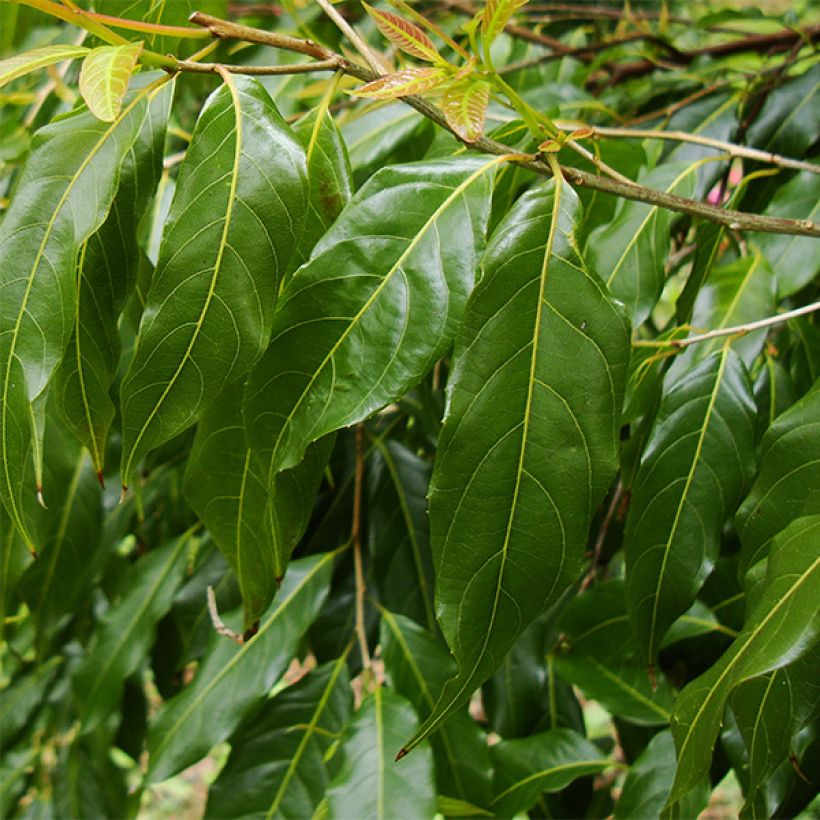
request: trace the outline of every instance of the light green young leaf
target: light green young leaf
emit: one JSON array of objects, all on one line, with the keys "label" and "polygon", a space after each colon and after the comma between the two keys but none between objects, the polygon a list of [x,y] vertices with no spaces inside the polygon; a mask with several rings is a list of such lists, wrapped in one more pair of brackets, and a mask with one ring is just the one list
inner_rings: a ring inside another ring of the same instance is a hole
[{"label": "light green young leaf", "polygon": [[279,283],[302,232],[307,196],[304,153],[261,84],[251,78],[231,78],[206,101],[181,169],[157,265],[142,318],[135,354],[121,388],[123,443],[121,465],[123,485],[127,486],[140,459],[150,450],[192,425],[228,384],[245,374],[267,345]]},{"label": "light green young leaf", "polygon": [[735,687],[747,680],[767,673],[794,661],[813,646],[818,636],[820,601],[820,557],[816,551],[820,539],[820,515],[798,518],[775,538],[772,544],[765,583],[761,597],[749,615],[742,631],[727,651],[708,671],[686,686],[679,696],[673,713],[672,728],[678,755],[678,767],[668,806],[678,801],[694,787],[708,771],[723,717],[725,704]]},{"label": "light green young leaf", "polygon": [[617,428],[626,377],[629,346],[628,324],[597,277],[587,271],[575,245],[578,201],[570,186],[549,184],[527,192],[497,229],[483,259],[484,275],[472,296],[456,344],[448,391],[448,405],[431,486],[431,533],[437,583],[437,613],[444,636],[459,665],[459,675],[446,685],[435,709],[406,748],[410,748],[435,729],[489,677],[524,628],[560,596],[575,576],[586,544],[592,514],[610,484],[617,462]]},{"label": "light green young leaf", "polygon": [[354,96],[365,97],[380,100],[390,100],[410,95],[422,94],[438,87],[444,83],[450,76],[444,68],[408,68],[380,77],[357,88],[351,92]]},{"label": "light green young leaf", "polygon": [[67,45],[60,44],[42,47],[20,54],[15,55],[0,62],[0,87],[30,72],[65,60],[78,58],[89,53],[89,49],[81,46]]},{"label": "light green young leaf", "polygon": [[[178,694],[164,703],[149,727],[148,743],[149,759],[146,777],[148,783],[155,783],[170,777],[198,760],[217,744],[227,739],[249,713],[260,705],[292,659],[304,633],[316,617],[326,596],[332,571],[334,553],[324,553],[293,562],[276,599],[263,618],[257,634],[241,647],[215,633],[193,681]],[[237,626],[237,618],[229,617],[225,621],[231,629]]]},{"label": "light green young leaf", "polygon": [[756,409],[746,368],[727,343],[721,352],[714,354],[682,377],[669,381],[636,477],[625,532],[627,606],[646,660],[653,666],[664,635],[673,622],[689,608],[717,558],[723,525],[736,507],[755,470]]},{"label": "light green young leaf", "polygon": [[485,49],[503,31],[514,13],[526,4],[529,0],[486,0],[481,19],[481,31]]},{"label": "light green young leaf", "polygon": [[90,111],[102,121],[111,122],[118,116],[130,80],[143,48],[143,42],[114,46],[101,46],[90,51],[83,61],[79,79],[79,90]]},{"label": "light green young leaf", "polygon": [[417,754],[398,764],[393,761],[393,751],[405,736],[413,731],[417,723],[416,714],[408,702],[392,690],[379,686],[361,704],[341,739],[339,753],[343,755],[342,766],[326,792],[330,817],[363,820],[416,820],[435,816],[436,795],[433,777],[433,759],[429,748],[421,748]]},{"label": "light green young leaf", "polygon": [[487,107],[489,102],[490,84],[484,81],[471,81],[454,85],[449,88],[443,98],[441,106],[450,127],[466,142],[472,143],[478,140],[483,134]]},{"label": "light green young leaf", "polygon": [[35,548],[23,510],[23,476],[31,449],[32,428],[29,403],[42,393],[63,355],[73,329],[76,311],[75,263],[80,246],[104,222],[117,188],[121,166],[142,125],[151,91],[171,79],[162,76],[132,95],[115,122],[104,124],[88,112],[77,111],[36,132],[29,158],[18,182],[18,190],[0,225],[0,422],[0,497],[30,550]]}]

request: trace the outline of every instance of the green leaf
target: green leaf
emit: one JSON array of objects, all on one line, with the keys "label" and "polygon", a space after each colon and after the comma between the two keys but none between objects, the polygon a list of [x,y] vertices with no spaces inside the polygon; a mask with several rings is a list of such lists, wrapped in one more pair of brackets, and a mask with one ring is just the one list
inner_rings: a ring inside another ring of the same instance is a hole
[{"label": "green leaf", "polygon": [[380,77],[357,88],[351,93],[356,96],[380,100],[393,100],[404,96],[420,94],[430,91],[440,86],[449,79],[449,73],[443,68],[408,68]]},{"label": "green leaf", "polygon": [[362,703],[342,737],[339,752],[344,756],[341,768],[326,792],[330,817],[384,820],[415,820],[433,816],[436,811],[436,799],[433,778],[433,760],[429,748],[420,749],[419,753],[397,764],[393,760],[393,754],[403,738],[415,729],[417,718],[409,703],[390,689],[377,687]]},{"label": "green leaf", "polygon": [[[749,241],[753,242],[764,254],[776,275],[778,296],[784,298],[793,295],[811,282],[820,273],[820,262],[815,241],[809,237],[757,233],[749,235]],[[778,189],[764,210],[765,215],[816,221],[820,210],[820,175],[803,170]]]},{"label": "green leaf", "polygon": [[0,813],[4,816],[8,816],[15,807],[15,801],[25,784],[32,766],[40,755],[40,750],[31,743],[27,748],[8,751],[0,760]]},{"label": "green leaf", "polygon": [[182,583],[187,569],[186,550],[190,542],[190,535],[184,535],[150,552],[139,560],[123,581],[124,594],[121,599],[106,611],[95,633],[96,639],[80,665],[73,674],[73,685],[82,722],[82,732],[90,732],[100,725],[117,706],[121,698],[126,678],[136,670],[153,645],[157,622],[169,611],[177,590]]},{"label": "green leaf", "polygon": [[299,120],[294,127],[294,134],[305,149],[309,189],[307,214],[304,231],[298,245],[292,264],[293,268],[307,260],[316,244],[327,231],[352,197],[353,189],[352,171],[345,144],[328,110],[320,107]]},{"label": "green leaf", "polygon": [[332,443],[328,438],[312,445],[299,465],[277,476],[275,493],[269,497],[265,476],[261,474],[246,440],[241,418],[236,416],[236,408],[241,405],[242,384],[230,387],[205,414],[199,425],[188,463],[183,486],[185,495],[200,519],[204,522],[238,579],[244,603],[244,630],[250,630],[270,604],[287,568],[291,553],[306,527]]},{"label": "green leaf", "polygon": [[[148,740],[149,760],[146,778],[148,783],[155,783],[170,777],[203,757],[212,747],[228,738],[244,718],[263,701],[294,655],[301,638],[318,613],[327,594],[335,553],[326,553],[294,562],[273,604],[263,618],[257,634],[240,648],[226,638],[215,634],[192,682],[162,706],[150,726]],[[235,620],[229,617],[226,621],[229,627],[235,625]]]},{"label": "green leaf", "polygon": [[402,51],[415,57],[430,62],[443,62],[435,45],[421,28],[397,15],[392,13],[376,9],[363,2],[363,6],[375,23],[380,32]]},{"label": "green leaf", "polygon": [[[270,347],[250,375],[245,394],[245,417],[249,440],[259,445],[260,465],[269,472],[269,487],[276,473],[299,463],[308,444],[328,432],[360,421],[409,390],[449,348],[473,282],[489,209],[490,177],[500,160],[451,160],[386,168],[369,180],[315,249],[310,261],[296,273],[280,299]],[[378,345],[363,343],[370,338],[381,339]]]},{"label": "green leaf", "polygon": [[[659,207],[623,199],[619,203],[614,219],[608,224],[599,226],[591,234],[585,246],[590,266],[596,270],[616,298],[623,302],[633,325],[637,327],[648,317],[660,297],[666,277],[665,267],[670,246],[670,212]],[[695,182],[695,166],[669,163],[658,167],[641,177],[640,184],[684,196],[691,195]]]},{"label": "green leaf", "polygon": [[[382,610],[380,641],[385,665],[386,678],[391,687],[411,702],[420,717],[426,716],[434,709],[436,701],[445,683],[455,672],[454,664],[442,642],[411,620],[401,615]],[[491,794],[490,789],[491,763],[485,734],[469,714],[465,705],[430,739],[434,756],[438,793],[447,792],[483,806],[488,804]]]},{"label": "green leaf", "polygon": [[475,142],[483,135],[487,107],[489,102],[490,84],[484,81],[471,81],[451,86],[447,91],[442,101],[442,109],[449,125],[461,139],[469,143]]},{"label": "green leaf", "polygon": [[407,615],[434,633],[437,629],[433,607],[433,576],[426,497],[432,468],[430,464],[396,441],[375,439],[374,444],[379,454],[372,458],[372,473],[368,523],[369,542],[373,557],[373,573],[380,600],[391,612]]},{"label": "green leaf", "polygon": [[266,703],[252,724],[232,738],[232,750],[226,764],[209,790],[206,817],[220,818],[241,816],[310,818],[323,797],[329,781],[324,757],[338,738],[352,711],[352,696],[345,652],[338,660],[316,669]]},{"label": "green leaf", "polygon": [[483,42],[486,48],[504,29],[515,12],[526,4],[529,0],[486,0],[481,19],[481,30]]},{"label": "green leaf", "polygon": [[45,700],[54,681],[56,674],[64,659],[58,655],[31,669],[24,669],[8,687],[4,687],[3,697],[0,701],[0,748],[7,749],[32,715]]},{"label": "green leaf", "polygon": [[752,478],[755,466],[756,410],[746,367],[727,345],[681,377],[667,380],[665,394],[638,470],[625,529],[627,604],[645,658],[652,666],[666,630],[691,604],[717,559],[722,529]]},{"label": "green leaf", "polygon": [[[656,734],[630,768],[614,811],[614,820],[632,820],[636,818],[659,817],[670,792],[676,769],[675,749],[671,731],[666,730]],[[685,818],[697,817],[706,806],[710,792],[708,781],[705,777],[693,791],[682,800],[681,816]]]},{"label": "green leaf", "polygon": [[83,62],[79,78],[79,90],[90,111],[101,120],[108,122],[115,120],[121,110],[122,102],[143,47],[143,43],[131,43],[123,45],[98,47],[89,52]]},{"label": "green leaf", "polygon": [[496,815],[502,817],[511,817],[530,808],[542,792],[558,792],[580,777],[598,773],[612,765],[593,744],[577,733],[568,729],[557,729],[525,738],[503,741],[491,747],[491,753],[495,767],[494,788],[496,795],[491,804],[491,808]]},{"label": "green leaf", "polygon": [[87,112],[76,112],[38,131],[14,198],[0,225],[0,446],[0,496],[30,550],[35,547],[24,517],[22,476],[30,453],[32,430],[29,402],[41,395],[67,347],[76,314],[75,262],[80,246],[103,223],[116,191],[121,167],[143,121],[151,91],[171,78],[163,76],[133,95],[116,121],[106,125]]},{"label": "green leaf", "polygon": [[459,664],[459,675],[447,684],[434,712],[408,744],[408,749],[432,731],[496,669],[522,630],[562,594],[577,573],[594,510],[609,486],[617,464],[617,426],[625,384],[629,345],[628,325],[598,279],[584,268],[574,241],[578,201],[570,186],[549,184],[527,192],[497,229],[483,259],[484,276],[472,296],[456,344],[448,391],[448,410],[440,440],[431,489],[431,531],[437,582],[437,612],[444,635]]},{"label": "green leaf", "polygon": [[764,558],[774,537],[791,522],[800,517],[820,513],[820,380],[807,395],[774,420],[762,439],[759,475],[736,515],[737,527],[742,546],[740,571],[741,577],[755,564]]},{"label": "green leaf", "polygon": [[135,355],[122,384],[122,480],[127,485],[140,459],[149,451],[192,425],[224,387],[244,374],[263,351],[269,337],[280,276],[284,274],[303,228],[306,194],[304,154],[258,80],[233,77],[209,97],[201,113],[182,167],[141,324]]},{"label": "green leaf", "polygon": [[0,87],[32,71],[66,60],[74,59],[90,53],[87,47],[61,44],[42,47],[20,54],[15,55],[4,60],[0,61]]},{"label": "green leaf", "polygon": [[148,207],[161,175],[165,131],[173,95],[173,84],[167,84],[150,94],[147,114],[139,134],[122,167],[119,187],[106,222],[81,246],[77,267],[77,301],[73,335],[54,377],[54,393],[60,410],[69,428],[90,453],[98,476],[102,480],[107,434],[116,412],[110,393],[120,359],[119,315],[136,282],[142,254],[137,241],[137,225]]},{"label": "green leaf", "polygon": [[749,615],[742,631],[727,651],[708,671],[686,686],[679,696],[673,713],[672,728],[678,755],[678,767],[668,804],[677,802],[698,783],[708,770],[728,697],[738,684],[789,664],[812,646],[818,635],[818,610],[820,606],[820,558],[817,554],[817,545],[820,541],[820,516],[810,516],[795,520],[772,543],[765,583],[761,597]]}]

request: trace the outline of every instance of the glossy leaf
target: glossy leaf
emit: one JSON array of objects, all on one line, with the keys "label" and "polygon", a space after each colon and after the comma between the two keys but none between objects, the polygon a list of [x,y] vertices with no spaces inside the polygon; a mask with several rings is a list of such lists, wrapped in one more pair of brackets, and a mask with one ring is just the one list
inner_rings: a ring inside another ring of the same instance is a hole
[{"label": "glossy leaf", "polygon": [[121,698],[126,678],[136,670],[154,642],[156,624],[170,608],[177,590],[184,578],[187,566],[186,548],[190,545],[190,537],[182,536],[141,558],[125,581],[123,597],[106,612],[97,631],[97,639],[73,675],[73,683],[81,715],[83,732],[90,732],[102,723],[116,707]]},{"label": "glossy leaf", "polygon": [[[381,642],[386,678],[393,689],[409,700],[421,718],[432,712],[442,687],[455,671],[453,662],[441,641],[407,617],[382,610]],[[468,713],[466,707],[456,713],[430,740],[435,760],[436,781],[439,792],[464,799],[481,806],[487,805],[491,795],[490,789],[491,763],[485,734]]]},{"label": "glossy leaf", "polygon": [[270,604],[283,577],[292,551],[307,525],[332,442],[325,439],[310,447],[302,463],[276,477],[276,493],[269,497],[265,476],[261,474],[246,440],[244,428],[235,410],[241,405],[242,385],[238,384],[228,389],[205,415],[199,425],[186,470],[184,488],[186,497],[213,537],[238,579],[244,605],[244,630],[251,629]]},{"label": "glossy leaf", "polygon": [[715,665],[685,688],[678,697],[673,714],[672,728],[678,755],[678,768],[669,803],[675,803],[694,787],[708,770],[727,700],[734,688],[745,681],[779,668],[794,660],[811,647],[818,634],[820,599],[820,561],[816,547],[820,539],[820,515],[797,519],[774,540],[769,557],[765,588],[738,637]]},{"label": "glossy leaf", "polygon": [[304,154],[261,85],[251,78],[234,78],[211,95],[202,112],[182,166],[141,324],[135,354],[121,388],[123,421],[122,480],[126,486],[142,456],[192,425],[226,385],[244,374],[263,351],[269,337],[280,276],[284,274],[303,228],[306,194]]},{"label": "glossy leaf", "polygon": [[0,87],[32,71],[66,60],[74,59],[89,54],[89,49],[85,47],[65,44],[59,44],[34,49],[30,51],[15,55],[4,60],[0,61]]},{"label": "glossy leaf", "polygon": [[448,406],[431,487],[431,531],[437,582],[437,611],[442,631],[459,664],[459,675],[448,683],[435,709],[409,747],[431,732],[497,668],[503,656],[523,629],[561,595],[577,573],[592,513],[609,486],[616,467],[617,424],[623,395],[628,354],[628,325],[597,278],[586,270],[573,242],[578,200],[569,186],[548,184],[525,194],[497,229],[483,259],[484,276],[471,298],[457,341],[448,390]]},{"label": "glossy leaf", "polygon": [[[275,473],[299,463],[308,444],[330,431],[353,424],[402,395],[419,380],[448,349],[473,284],[489,208],[490,178],[499,161],[461,159],[383,169],[360,190],[317,247],[308,263],[295,274],[279,303],[271,345],[249,378],[245,396],[245,417],[249,440],[258,443],[261,466],[270,472],[269,487]],[[365,339],[380,337],[380,345],[366,344]]]},{"label": "glossy leaf", "polygon": [[405,736],[413,731],[417,723],[416,715],[408,702],[390,689],[377,687],[364,700],[342,736],[338,753],[343,755],[342,766],[330,785],[326,795],[330,816],[341,818],[355,817],[364,820],[398,820],[434,816],[436,809],[432,754],[428,748],[419,749],[419,753],[399,763],[393,762],[394,750]]},{"label": "glossy leaf", "polygon": [[447,80],[449,75],[446,70],[439,68],[411,68],[401,70],[384,76],[360,86],[352,92],[355,96],[366,97],[378,100],[391,100],[405,96],[425,93],[437,88]]},{"label": "glossy leaf", "polygon": [[[587,241],[586,250],[590,266],[597,271],[615,297],[624,303],[633,325],[638,326],[648,317],[661,294],[666,275],[665,265],[670,246],[670,212],[644,203],[621,200],[613,221],[594,230]],[[695,179],[693,166],[676,164],[661,165],[640,179],[643,185],[684,196],[691,194]]]},{"label": "glossy leaf", "polygon": [[434,44],[423,30],[416,25],[395,14],[374,8],[363,1],[363,6],[375,23],[380,32],[402,51],[415,57],[430,62],[438,62],[442,60]]},{"label": "glossy leaf", "polygon": [[624,537],[626,549],[626,585],[628,609],[644,655],[650,665],[654,664],[663,636],[673,621],[690,607],[701,585],[713,567],[718,554],[722,529],[753,475],[756,426],[755,407],[746,367],[726,344],[724,348],[681,377],[667,381],[663,400],[642,458],[633,491]]},{"label": "glossy leaf", "polygon": [[495,796],[490,807],[497,816],[510,817],[531,807],[542,792],[557,792],[578,778],[587,775],[597,774],[612,764],[592,743],[579,734],[568,729],[558,729],[525,738],[503,741],[491,747],[491,753],[495,766],[494,788]]},{"label": "glossy leaf", "polygon": [[472,143],[476,141],[483,135],[487,107],[489,102],[490,84],[484,81],[472,81],[472,82],[454,85],[444,95],[441,106],[449,125],[465,142]]},{"label": "glossy leaf", "polygon": [[32,429],[29,402],[41,394],[62,357],[71,334],[76,309],[75,262],[81,244],[102,224],[116,192],[120,168],[143,122],[150,92],[169,78],[160,78],[133,95],[115,122],[104,124],[87,112],[77,112],[39,130],[19,182],[20,196],[15,196],[0,226],[0,439],[0,497],[31,550],[35,548],[24,517],[22,476],[30,453]]},{"label": "glossy leaf", "polygon": [[740,572],[743,576],[751,566],[764,558],[774,537],[792,521],[802,516],[820,514],[820,380],[807,395],[774,420],[762,439],[759,474],[753,486],[737,513],[736,522],[742,546]]},{"label": "glossy leaf", "polygon": [[231,755],[209,791],[205,817],[222,818],[231,816],[286,817],[310,817],[323,797],[329,781],[324,758],[339,736],[352,711],[352,693],[344,653],[340,658],[313,671],[269,701],[251,725],[233,737]]},{"label": "glossy leaf", "polygon": [[[122,167],[119,188],[105,223],[81,246],[77,267],[77,301],[73,335],[54,377],[54,393],[60,410],[69,428],[90,453],[98,476],[102,477],[107,436],[116,411],[110,393],[119,362],[120,342],[118,323],[119,315],[136,282],[141,261],[141,251],[137,243],[137,226],[148,206],[161,176],[165,131],[173,94],[173,84],[168,83],[149,95],[148,109],[140,132]],[[144,78],[135,79],[135,86]]]},{"label": "glossy leaf", "polygon": [[[240,648],[225,637],[213,634],[209,648],[192,682],[162,706],[150,726],[148,742],[149,757],[147,782],[155,783],[170,777],[201,758],[216,744],[228,738],[250,711],[258,707],[291,660],[302,636],[317,614],[327,593],[334,553],[326,553],[294,562],[274,602],[263,618],[257,634]],[[233,618],[226,621],[231,627]]]},{"label": "glossy leaf", "polygon": [[143,47],[143,43],[131,43],[124,45],[98,47],[89,52],[83,61],[79,79],[79,90],[90,111],[102,121],[111,122],[117,117],[121,109],[122,102]]}]

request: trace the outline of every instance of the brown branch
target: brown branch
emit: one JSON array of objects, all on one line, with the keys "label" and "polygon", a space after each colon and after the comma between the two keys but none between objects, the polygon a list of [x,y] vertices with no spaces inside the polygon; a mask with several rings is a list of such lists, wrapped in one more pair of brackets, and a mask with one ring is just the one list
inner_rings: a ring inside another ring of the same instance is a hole
[{"label": "brown branch", "polygon": [[[789,219],[748,213],[716,207],[699,201],[656,190],[634,183],[628,183],[583,171],[569,166],[561,166],[562,175],[569,183],[694,216],[724,225],[733,230],[762,232],[820,237],[820,225],[806,219]],[[273,33],[241,25],[237,25],[197,12],[190,17],[191,21],[209,29],[215,36],[276,47],[316,57],[320,61],[336,60],[338,69],[365,82],[377,79],[379,74],[311,41]],[[518,153],[508,146],[483,136],[474,143],[468,143],[458,137],[449,126],[442,110],[419,96],[405,96],[402,101],[450,133],[469,148],[498,156]],[[546,176],[553,176],[549,164],[534,156],[514,161],[536,173]]]}]

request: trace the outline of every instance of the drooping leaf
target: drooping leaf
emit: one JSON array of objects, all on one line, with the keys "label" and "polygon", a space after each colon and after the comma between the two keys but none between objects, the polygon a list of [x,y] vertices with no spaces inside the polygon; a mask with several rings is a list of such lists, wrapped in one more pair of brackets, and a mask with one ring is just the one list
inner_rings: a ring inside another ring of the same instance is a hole
[{"label": "drooping leaf", "polygon": [[182,536],[152,551],[138,562],[125,581],[123,597],[104,614],[96,633],[96,640],[73,675],[73,684],[81,716],[83,732],[90,732],[102,723],[116,707],[121,698],[126,678],[135,671],[154,642],[156,624],[169,609],[186,572],[186,549],[189,545],[190,536]]},{"label": "drooping leaf", "polygon": [[305,150],[309,188],[308,207],[304,230],[292,262],[294,268],[306,261],[320,238],[325,234],[352,196],[353,190],[352,172],[346,146],[329,112],[320,108],[301,118],[294,127],[294,133]]},{"label": "drooping leaf", "polygon": [[574,243],[578,200],[569,186],[549,184],[525,193],[496,231],[483,259],[484,276],[471,298],[458,339],[448,390],[448,406],[431,486],[431,532],[437,582],[437,611],[442,631],[459,664],[459,674],[445,688],[435,710],[408,747],[431,732],[497,668],[503,656],[523,629],[561,595],[577,572],[593,511],[609,486],[616,466],[617,425],[623,394],[628,353],[628,325],[598,279],[585,268]]},{"label": "drooping leaf", "polygon": [[[409,700],[420,717],[424,717],[434,709],[437,698],[446,681],[455,673],[454,664],[441,641],[407,617],[382,610],[381,643],[387,682],[400,694]],[[430,740],[435,760],[436,780],[439,792],[469,800],[474,804],[486,807],[490,798],[491,763],[485,734],[468,713],[466,706],[452,717]]]},{"label": "drooping leaf", "polygon": [[374,8],[363,1],[363,6],[374,21],[380,32],[401,50],[410,55],[429,62],[441,62],[441,58],[436,47],[424,31],[416,25],[395,14]]},{"label": "drooping leaf", "polygon": [[775,538],[771,546],[765,585],[759,600],[750,613],[742,631],[729,648],[709,670],[685,687],[677,699],[672,720],[672,729],[678,756],[678,768],[668,803],[673,805],[692,789],[708,771],[723,716],[724,706],[735,687],[747,680],[767,673],[794,661],[814,644],[818,633],[820,601],[820,557],[817,553],[817,544],[820,540],[820,516],[808,516],[796,520]]},{"label": "drooping leaf", "polygon": [[774,537],[792,521],[801,516],[820,514],[820,380],[807,395],[775,419],[764,436],[761,444],[760,471],[752,488],[737,513],[736,520],[742,547],[739,571],[742,576],[753,565],[764,558]]},{"label": "drooping leaf", "polygon": [[90,51],[83,61],[79,79],[79,90],[90,111],[101,120],[111,123],[118,115],[131,78],[144,45],[140,42],[114,46],[101,46]]},{"label": "drooping leaf", "polygon": [[144,454],[192,425],[225,386],[245,374],[268,343],[279,281],[302,233],[306,202],[304,154],[258,80],[234,77],[212,94],[202,111],[182,167],[141,324],[135,355],[121,387],[123,421],[122,478],[125,486]]},{"label": "drooping leaf", "polygon": [[491,747],[491,754],[495,766],[494,787],[495,795],[490,807],[497,816],[511,817],[530,808],[542,792],[555,792],[562,789],[579,777],[600,772],[612,764],[598,748],[580,734],[568,729],[558,729],[524,738],[504,741]]},{"label": "drooping leaf", "polygon": [[69,428],[90,453],[98,476],[102,477],[107,434],[116,411],[109,392],[119,363],[120,343],[118,324],[119,315],[137,280],[142,255],[137,242],[137,226],[147,207],[160,179],[166,126],[173,94],[173,84],[168,83],[149,95],[148,109],[140,132],[122,167],[119,188],[105,223],[81,246],[77,266],[77,287],[78,295],[74,332],[54,377],[54,393],[59,408]]},{"label": "drooping leaf", "polygon": [[269,497],[265,475],[261,474],[246,439],[241,417],[236,411],[241,406],[242,384],[236,384],[228,389],[205,414],[199,425],[185,474],[184,489],[186,497],[215,540],[237,576],[244,602],[244,630],[250,630],[270,604],[283,577],[292,551],[307,525],[332,441],[323,440],[312,445],[299,465],[277,476],[275,493]]},{"label": "drooping leaf", "polygon": [[416,715],[408,702],[390,689],[377,687],[363,702],[343,734],[338,754],[344,755],[341,768],[331,783],[326,794],[330,817],[355,817],[364,820],[415,820],[422,817],[432,817],[436,811],[436,804],[432,755],[429,748],[421,748],[418,754],[398,763],[393,760],[394,751],[406,735],[412,732],[417,724]]},{"label": "drooping leaf", "polygon": [[487,0],[484,6],[481,22],[481,33],[486,48],[502,32],[515,12],[526,4],[529,0]]},{"label": "drooping leaf", "polygon": [[[612,221],[595,229],[587,240],[586,251],[590,265],[602,278],[615,297],[624,303],[631,321],[636,328],[647,318],[660,297],[665,279],[665,266],[670,244],[670,212],[658,207],[622,199]],[[690,196],[695,182],[695,166],[669,163],[658,167],[641,177],[641,184],[683,196]]]},{"label": "drooping leaf", "polygon": [[722,528],[751,480],[755,465],[756,410],[746,368],[726,343],[724,348],[681,377],[669,382],[638,470],[624,534],[627,567],[626,582],[628,609],[646,660],[653,665],[664,634],[674,620],[690,608],[701,585],[713,567],[718,554]]},{"label": "drooping leaf", "polygon": [[[150,725],[148,741],[149,760],[146,781],[154,784],[169,777],[201,758],[216,744],[228,738],[247,714],[261,703],[292,658],[303,634],[316,616],[327,594],[334,554],[326,553],[302,559],[293,563],[274,602],[262,619],[258,632],[251,640],[240,647],[224,637],[215,634],[192,682],[163,705]],[[236,627],[236,618],[225,618],[229,627]]]},{"label": "drooping leaf", "polygon": [[337,740],[352,711],[352,695],[347,667],[347,653],[343,653],[337,660],[311,671],[308,675],[267,702],[253,723],[232,738],[232,751],[223,769],[209,790],[205,817],[220,818],[232,816],[287,817],[311,817],[324,795],[329,779],[324,757]]},{"label": "drooping leaf", "polygon": [[[630,767],[614,812],[614,820],[631,820],[643,817],[659,817],[668,797],[675,774],[676,764],[675,749],[671,731],[665,730],[653,736],[646,748]],[[705,777],[699,784],[697,788],[686,795],[681,804],[681,817],[697,817],[706,806],[709,798],[709,786]]]},{"label": "drooping leaf", "polygon": [[441,106],[450,127],[464,140],[469,143],[473,143],[481,137],[483,133],[487,108],[489,100],[490,87],[489,83],[480,80],[457,84],[449,88],[443,98]]},{"label": "drooping leaf", "polygon": [[85,47],[65,44],[59,44],[34,49],[8,58],[0,62],[0,87],[32,71],[66,60],[70,60],[89,54],[89,49]]},{"label": "drooping leaf", "polygon": [[410,95],[420,94],[433,90],[441,85],[448,79],[449,75],[447,71],[442,68],[416,68],[404,69],[384,76],[360,86],[351,93],[357,96],[380,100],[390,100]]},{"label": "drooping leaf", "polygon": [[0,700],[0,747],[6,749],[12,744],[16,736],[45,699],[59,669],[65,660],[57,655],[31,669],[25,670],[9,685],[4,687],[3,696]]},{"label": "drooping leaf", "polygon": [[22,476],[30,454],[32,430],[29,402],[40,396],[63,355],[73,327],[76,307],[75,262],[80,246],[103,222],[116,192],[121,167],[143,121],[151,91],[171,78],[161,77],[134,94],[113,124],[102,123],[89,113],[79,111],[41,129],[35,137],[29,158],[19,181],[18,190],[0,225],[0,446],[0,496],[30,550],[35,548],[24,517]]},{"label": "drooping leaf", "polygon": [[[269,487],[275,473],[298,464],[308,444],[326,433],[361,420],[402,395],[426,373],[450,345],[473,282],[489,209],[490,177],[499,160],[450,159],[445,161],[388,168],[375,175],[359,192],[317,246],[310,261],[293,276],[280,301],[270,347],[250,375],[245,394],[245,420],[249,440],[257,444],[261,464],[269,473]],[[369,338],[380,338],[380,345],[366,343]]]}]

